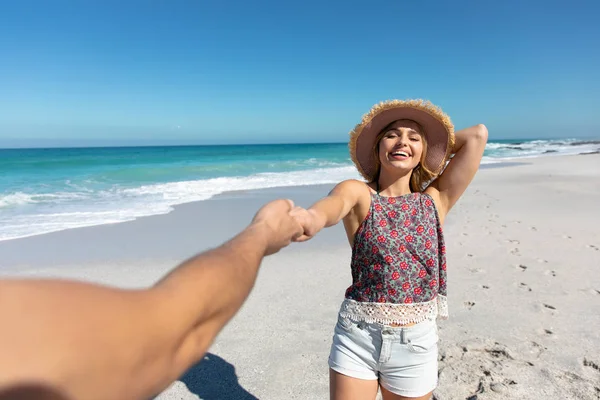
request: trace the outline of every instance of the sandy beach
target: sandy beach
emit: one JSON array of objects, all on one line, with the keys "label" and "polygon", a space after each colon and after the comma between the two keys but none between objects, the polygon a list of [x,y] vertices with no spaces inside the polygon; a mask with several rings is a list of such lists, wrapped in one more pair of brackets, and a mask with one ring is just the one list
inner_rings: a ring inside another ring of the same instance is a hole
[{"label": "sandy beach", "polygon": [[[523,159],[521,163],[481,168],[470,188],[449,215],[444,227],[448,251],[448,264],[450,320],[440,321],[440,352],[438,400],[469,399],[600,399],[600,194],[600,154]],[[350,251],[341,224],[322,233],[312,241],[291,246],[264,261],[256,286],[244,307],[220,335],[204,359],[156,399],[328,399],[328,352],[338,309],[350,280]],[[206,201],[177,206],[173,212],[119,224],[83,228],[0,242],[0,276],[67,277],[124,287],[144,287],[152,284],[185,258],[223,242],[247,224],[261,204],[278,197],[292,198],[298,205],[307,206],[327,193],[333,185],[322,185],[227,193]]]}]

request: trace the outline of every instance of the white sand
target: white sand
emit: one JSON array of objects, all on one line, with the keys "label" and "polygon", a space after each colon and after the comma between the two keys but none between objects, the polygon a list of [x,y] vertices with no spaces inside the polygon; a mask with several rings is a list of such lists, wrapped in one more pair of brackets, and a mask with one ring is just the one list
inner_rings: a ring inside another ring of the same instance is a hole
[{"label": "white sand", "polygon": [[[482,169],[467,193],[448,217],[445,230],[448,251],[450,320],[440,322],[440,385],[435,394],[437,399],[600,399],[600,182],[600,155],[535,158],[524,165]],[[265,260],[256,287],[245,306],[218,338],[205,359],[157,399],[328,399],[327,357],[337,311],[350,280],[349,251],[341,225],[326,230],[311,242],[292,246]],[[183,258],[225,240],[247,223],[260,204],[272,198],[286,196],[306,207],[330,190],[329,186],[269,190],[224,196],[214,200],[181,206],[169,215],[145,218],[129,223],[73,230],[0,243],[0,274],[34,276],[66,276],[129,287],[150,285]]]}]

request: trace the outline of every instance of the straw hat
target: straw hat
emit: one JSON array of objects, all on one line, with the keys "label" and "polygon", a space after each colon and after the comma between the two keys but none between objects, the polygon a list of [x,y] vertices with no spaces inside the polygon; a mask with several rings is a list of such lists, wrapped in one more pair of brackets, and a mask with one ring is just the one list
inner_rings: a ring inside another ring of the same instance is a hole
[{"label": "straw hat", "polygon": [[427,143],[427,152],[424,164],[428,169],[436,174],[440,172],[449,156],[454,145],[454,127],[448,115],[442,112],[440,108],[428,101],[418,100],[394,100],[382,102],[373,106],[369,112],[363,116],[362,120],[350,133],[349,149],[351,157],[361,175],[369,181],[373,181],[377,172],[377,164],[373,150],[377,136],[383,129],[396,120],[406,119],[415,121],[423,127],[425,139]]}]

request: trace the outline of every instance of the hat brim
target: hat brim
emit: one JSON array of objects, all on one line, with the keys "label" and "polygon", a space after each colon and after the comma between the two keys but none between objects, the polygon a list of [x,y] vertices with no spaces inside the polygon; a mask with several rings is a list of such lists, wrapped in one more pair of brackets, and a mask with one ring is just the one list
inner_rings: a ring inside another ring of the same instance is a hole
[{"label": "hat brim", "polygon": [[424,162],[425,166],[436,175],[441,171],[454,145],[454,128],[449,117],[438,108],[429,102],[421,100],[393,100],[375,105],[368,114],[364,116],[362,122],[350,133],[351,137],[349,145],[352,158],[362,176],[372,182],[377,172],[377,165],[373,148],[378,134],[387,126],[397,120],[407,119],[415,121],[423,127],[425,139],[427,143],[427,153]]}]

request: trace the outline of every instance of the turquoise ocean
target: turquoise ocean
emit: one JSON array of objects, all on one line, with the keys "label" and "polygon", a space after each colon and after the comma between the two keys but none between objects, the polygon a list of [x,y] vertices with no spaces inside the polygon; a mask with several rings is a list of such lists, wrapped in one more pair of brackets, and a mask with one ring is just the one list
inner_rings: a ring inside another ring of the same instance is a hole
[{"label": "turquoise ocean", "polygon": [[[168,213],[174,205],[195,201],[201,201],[228,191],[333,183],[346,179],[359,177],[351,162],[346,144],[291,144],[285,145],[176,146],[154,147],[15,149],[0,149],[0,240],[7,240],[79,227],[122,222],[145,216]],[[494,164],[536,157],[594,152],[600,149],[600,141],[584,141],[573,139],[558,140],[529,140],[491,141],[486,148],[483,164]]]}]

